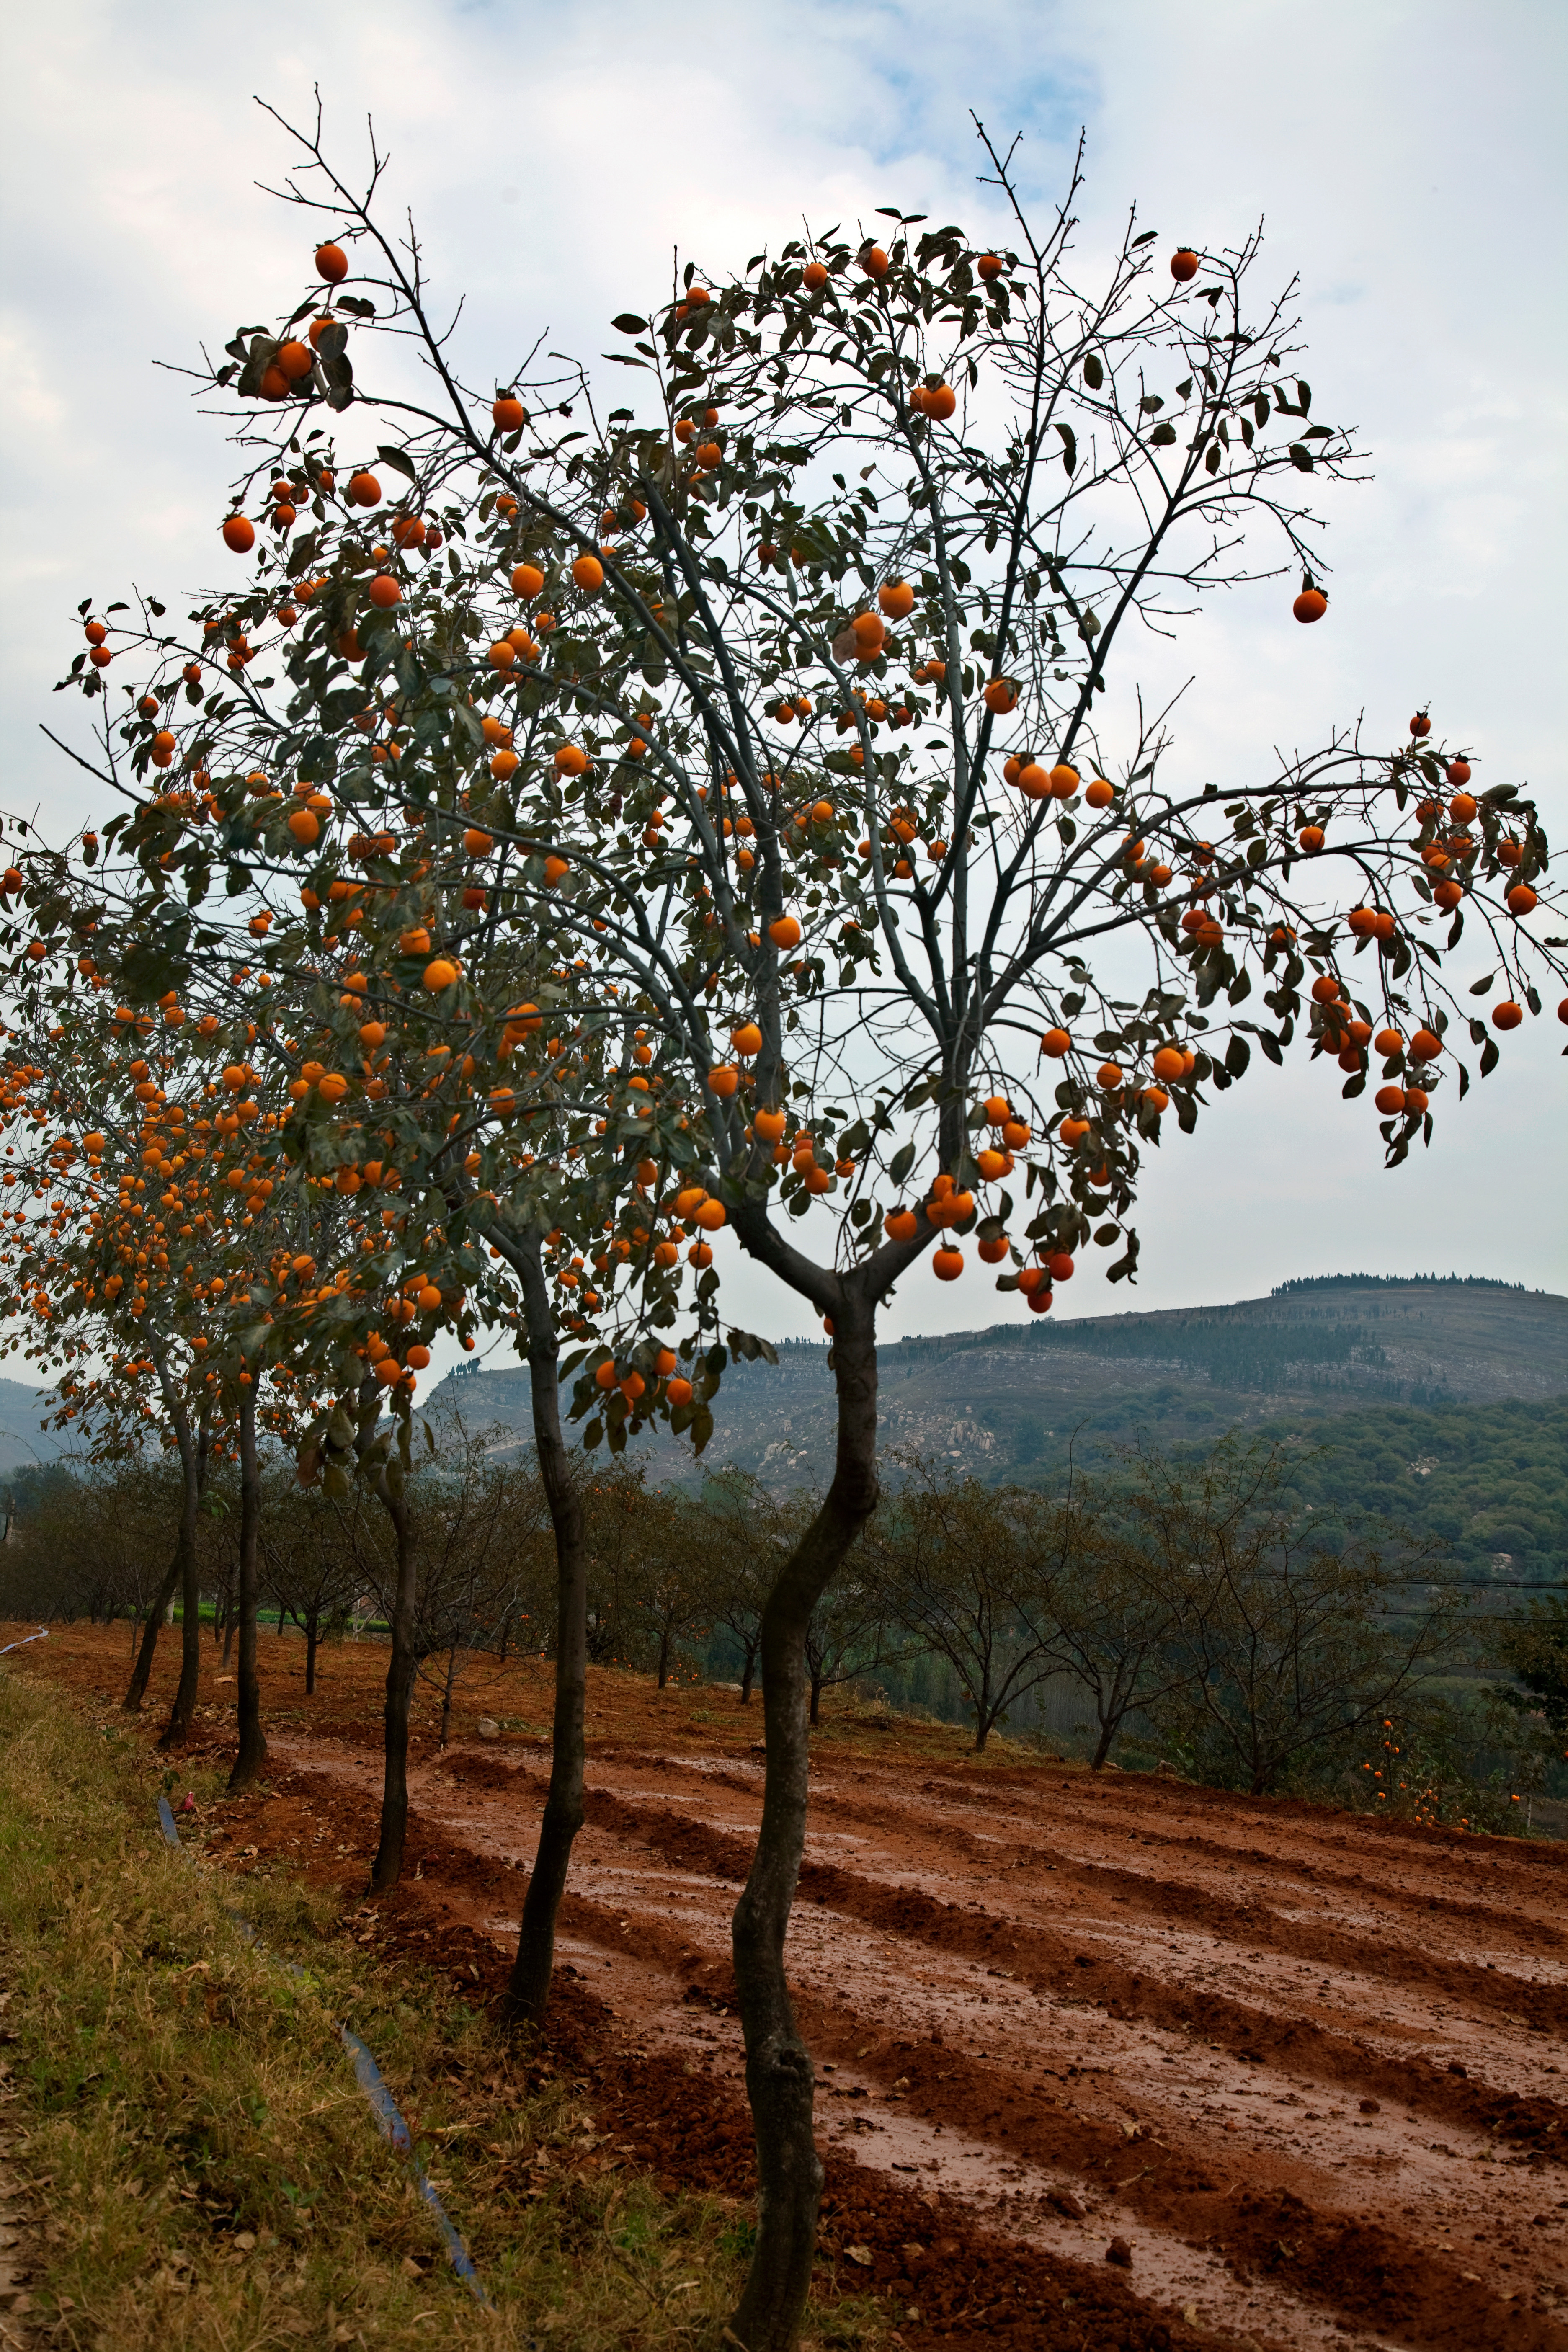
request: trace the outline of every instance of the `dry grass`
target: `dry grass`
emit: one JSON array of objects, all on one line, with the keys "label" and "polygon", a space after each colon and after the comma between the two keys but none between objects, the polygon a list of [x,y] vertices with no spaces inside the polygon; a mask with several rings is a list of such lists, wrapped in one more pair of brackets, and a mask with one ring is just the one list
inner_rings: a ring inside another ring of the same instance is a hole
[{"label": "dry grass", "polygon": [[[46,2224],[33,2309],[58,2344],[109,2352],[257,2352],[294,2343],[390,2347],[674,2347],[715,2341],[740,2284],[744,2223],[710,2199],[661,2197],[639,2179],[574,2170],[592,2136],[582,2087],[561,2080],[524,2092],[515,2048],[435,1979],[390,1969],[324,1934],[331,1906],[289,1881],[249,1881],[244,1899],[265,1946],[248,1946],[223,1908],[231,1883],[165,1848],[156,1828],[156,1769],[113,1716],[0,1671],[0,1971],[7,1991],[17,2158]],[[334,2032],[344,2016],[362,2032],[422,2136],[434,2179],[497,2306],[483,2312],[452,2274],[401,2161],[377,2135]]]}]

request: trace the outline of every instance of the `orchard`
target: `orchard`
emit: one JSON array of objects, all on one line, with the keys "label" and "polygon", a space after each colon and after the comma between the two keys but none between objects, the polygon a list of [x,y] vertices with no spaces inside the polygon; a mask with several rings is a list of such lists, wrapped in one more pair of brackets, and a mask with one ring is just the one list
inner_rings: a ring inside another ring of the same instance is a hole
[{"label": "orchard", "polygon": [[[511,1984],[519,2020],[541,2018],[583,1791],[586,1569],[567,1433],[616,1454],[654,1421],[706,1447],[731,1360],[768,1347],[722,1317],[724,1252],[735,1246],[825,1320],[838,1404],[836,1475],[773,1581],[761,1622],[767,1778],[762,1830],[732,1930],[759,2170],[759,2231],[734,2336],[755,2348],[797,2340],[822,2179],[813,2142],[813,2067],[791,2011],[783,1953],[807,1820],[806,1626],[877,1503],[878,1314],[897,1284],[991,1280],[1022,1315],[1043,1314],[1088,1248],[1132,1279],[1142,1187],[1263,1057],[1340,1095],[1347,1135],[1397,1170],[1565,981],[1536,808],[1419,707],[1393,741],[1351,728],[1221,785],[1194,778],[1173,729],[1136,691],[1145,635],[1179,635],[1221,589],[1273,600],[1282,632],[1333,623],[1320,499],[1365,462],[1311,387],[1292,287],[1270,291],[1260,238],[1172,251],[1134,220],[1090,292],[1072,259],[1077,176],[1043,226],[1026,216],[1006,153],[984,143],[1002,243],[889,210],[865,231],[792,237],[732,277],[685,264],[663,295],[616,318],[615,374],[504,354],[468,373],[425,259],[331,164],[317,132],[293,132],[301,289],[289,318],[238,326],[201,389],[232,416],[237,475],[215,505],[213,593],[178,620],[151,594],[82,605],[68,677],[82,719],[63,747],[103,795],[97,829],[57,843],[12,820],[4,894],[8,1329],[102,1448],[150,1417],[182,1461],[190,1515],[213,1446],[237,1447],[253,1498],[259,1429],[331,1492],[378,1496],[399,1542],[378,1888],[401,1868],[414,1597],[406,1489],[415,1393],[437,1335],[511,1334],[531,1369],[534,1433],[559,1559],[553,1776]],[[241,1777],[264,1756],[252,1645]],[[183,1526],[167,1589],[195,1571]]]}]

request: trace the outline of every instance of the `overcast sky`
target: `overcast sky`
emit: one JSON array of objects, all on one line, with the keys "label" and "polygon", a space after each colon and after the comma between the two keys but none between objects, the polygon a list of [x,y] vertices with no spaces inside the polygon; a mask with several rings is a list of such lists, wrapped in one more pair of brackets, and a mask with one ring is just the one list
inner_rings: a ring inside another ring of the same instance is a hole
[{"label": "overcast sky", "polygon": [[[1083,251],[1115,235],[1129,204],[1169,243],[1232,244],[1262,216],[1276,277],[1300,272],[1316,415],[1357,425],[1374,479],[1331,500],[1331,614],[1310,632],[1293,625],[1276,584],[1214,604],[1184,642],[1178,768],[1227,784],[1363,711],[1373,741],[1393,741],[1428,698],[1437,730],[1473,746],[1481,782],[1529,784],[1560,840],[1568,814],[1562,775],[1564,143],[1568,14],[1559,0],[1322,0],[1313,11],[1265,0],[963,6],[804,0],[654,9],[625,0],[442,5],[432,0],[113,5],[10,13],[4,185],[4,538],[0,549],[0,691],[8,806],[40,809],[49,832],[100,810],[36,730],[79,709],[49,690],[79,645],[74,608],[137,584],[182,599],[222,577],[214,537],[230,469],[218,425],[195,412],[172,366],[295,303],[314,240],[256,184],[280,177],[286,145],[252,93],[302,119],[319,81],[335,150],[361,159],[368,111],[390,156],[386,199],[415,212],[438,285],[468,297],[461,344],[471,379],[499,372],[536,337],[595,356],[613,313],[658,298],[675,244],[718,275],[811,221],[852,221],[888,203],[986,230],[969,109],[1004,135],[1019,129],[1024,188],[1042,206],[1059,190],[1080,124],[1089,138]],[[1144,1272],[1132,1294],[1085,1265],[1069,1296],[1074,1313],[1228,1301],[1306,1273],[1456,1271],[1564,1289],[1563,1028],[1551,1017],[1518,1033],[1498,1074],[1459,1108],[1446,1091],[1434,1150],[1384,1175],[1373,1114],[1300,1058],[1278,1075],[1263,1064],[1149,1171],[1141,1210]],[[959,1328],[1009,1313],[975,1278],[940,1287],[922,1265],[892,1306],[890,1332]],[[799,1304],[746,1268],[728,1296],[732,1314],[775,1335],[811,1328]]]}]

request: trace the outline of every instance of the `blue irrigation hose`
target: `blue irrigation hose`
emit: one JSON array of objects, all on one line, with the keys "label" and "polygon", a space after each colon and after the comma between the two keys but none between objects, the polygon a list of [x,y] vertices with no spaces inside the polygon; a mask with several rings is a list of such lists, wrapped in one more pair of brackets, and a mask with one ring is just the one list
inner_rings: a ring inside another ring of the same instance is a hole
[{"label": "blue irrigation hose", "polygon": [[13,1650],[41,1639],[48,1639],[48,1627],[42,1627],[33,1635],[25,1637],[0,1649],[0,1655],[7,1654]]},{"label": "blue irrigation hose", "polygon": [[[462,2241],[429,2180],[406,2124],[368,2047],[347,2025],[338,2025],[340,2038],[352,2061],[357,2081],[375,2116],[378,2126],[395,2150],[407,2158],[416,2190],[434,2214],[454,2271],[483,2307],[491,2308],[489,2299]],[[168,1843],[176,1850],[184,1850],[167,1796],[160,1792],[157,1801],[161,1829]],[[255,1928],[237,1912],[228,1913],[249,1942],[258,1942]],[[285,1963],[294,1974],[302,1975],[306,1972],[293,1962]]]},{"label": "blue irrigation hose", "polygon": [[346,2026],[341,2026],[339,2034],[353,2062],[357,2081],[376,2115],[380,2128],[396,2150],[407,2156],[416,2189],[431,2210],[444,2241],[452,2267],[481,2305],[489,2308],[489,2301],[469,2255],[426,2173],[422,2160],[413,2147],[408,2128],[367,2046]]}]

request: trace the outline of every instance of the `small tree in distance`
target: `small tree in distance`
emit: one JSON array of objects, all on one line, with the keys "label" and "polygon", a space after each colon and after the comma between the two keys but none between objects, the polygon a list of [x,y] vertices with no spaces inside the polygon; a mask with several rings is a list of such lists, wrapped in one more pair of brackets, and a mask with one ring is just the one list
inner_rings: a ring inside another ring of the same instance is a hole
[{"label": "small tree in distance", "polygon": [[364,1589],[356,1573],[353,1548],[344,1541],[335,1506],[322,1494],[300,1489],[293,1459],[285,1454],[268,1465],[261,1519],[262,1577],[268,1595],[279,1611],[279,1631],[284,1613],[293,1618],[306,1640],[304,1687],[307,1697],[315,1692],[318,1649],[322,1636],[342,1629]]},{"label": "small tree in distance", "polygon": [[[1422,709],[1384,749],[1351,731],[1253,768],[1224,791],[1184,773],[1166,724],[1136,692],[1141,634],[1180,629],[1205,593],[1290,572],[1297,622],[1325,616],[1309,485],[1356,471],[1352,436],[1315,419],[1290,294],[1257,297],[1259,238],[1155,268],[1134,220],[1094,292],[1070,264],[1076,179],[1042,232],[1025,216],[1006,155],[984,149],[1009,227],[996,251],[892,210],[886,239],[827,228],[724,278],[684,266],[667,302],[617,319],[629,404],[605,409],[584,371],[504,366],[471,386],[431,311],[421,249],[382,230],[374,202],[331,169],[316,129],[289,195],[331,228],[293,320],[238,332],[205,388],[231,399],[250,463],[223,534],[256,569],[180,638],[153,606],[78,660],[138,658],[140,703],[101,735],[101,772],[132,804],[113,828],[114,874],[30,898],[39,995],[89,894],[99,965],[137,1003],[258,971],[302,1016],[267,1048],[300,1106],[269,1149],[320,1179],[396,1161],[402,1262],[469,1313],[518,1321],[518,1284],[547,1280],[587,1442],[614,1447],[654,1414],[705,1444],[728,1358],[710,1234],[728,1227],[749,1255],[829,1322],[837,1402],[836,1475],[767,1598],[761,1632],[768,1772],[762,1829],[733,1937],[761,2180],[758,2244],[733,2331],[752,2348],[795,2342],[809,2279],[821,2175],[783,1949],[805,1830],[808,1628],[877,1500],[877,1327],[880,1306],[930,1249],[939,1280],[963,1276],[963,1239],[1037,1312],[1090,1239],[1135,1273],[1137,1192],[1173,1118],[1184,1132],[1252,1063],[1301,1048],[1375,1100],[1390,1164],[1429,1139],[1468,1008],[1447,959],[1479,941],[1501,1032],[1540,1009],[1529,963],[1563,970],[1524,930],[1548,852],[1532,805],[1507,782],[1476,794],[1463,749],[1438,761]],[[300,1302],[278,1300],[269,1348],[316,1347]],[[374,373],[413,346],[426,373],[408,393]],[[356,1335],[368,1349],[385,1311],[366,1285]],[[180,761],[179,789],[143,791],[150,769]],[[512,1270],[475,1266],[481,1234]],[[378,537],[384,475],[399,499]]]},{"label": "small tree in distance", "polygon": [[1233,1433],[1194,1464],[1138,1454],[1129,1505],[1149,1584],[1171,1596],[1170,1648],[1182,1670],[1147,1701],[1157,1722],[1205,1759],[1205,1775],[1266,1794],[1291,1767],[1346,1747],[1406,1698],[1454,1646],[1458,1598],[1441,1538],[1420,1540],[1376,1526],[1318,1525],[1292,1489],[1293,1455],[1279,1442],[1244,1442]]},{"label": "small tree in distance", "polygon": [[754,1475],[729,1463],[711,1474],[703,1485],[699,1509],[690,1515],[689,1532],[703,1615],[726,1632],[740,1652],[740,1704],[750,1705],[761,1649],[763,1612],[776,1575],[799,1538],[795,1509],[779,1502]]},{"label": "small tree in distance", "polygon": [[994,1727],[1061,1666],[1053,1607],[1059,1559],[1068,1547],[1069,1515],[1032,1490],[992,1487],[912,1455],[902,1462],[905,1479],[863,1538],[883,1612],[921,1646],[944,1659],[957,1679],[963,1702],[973,1717],[975,1752],[984,1752]]}]

